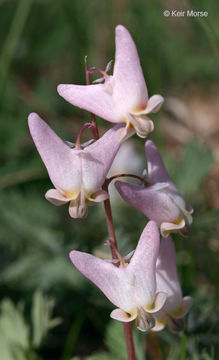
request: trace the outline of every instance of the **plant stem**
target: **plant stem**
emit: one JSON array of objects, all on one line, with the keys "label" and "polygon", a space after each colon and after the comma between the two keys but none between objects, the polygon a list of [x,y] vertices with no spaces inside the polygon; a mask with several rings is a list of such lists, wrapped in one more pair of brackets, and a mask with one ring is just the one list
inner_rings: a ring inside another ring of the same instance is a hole
[{"label": "plant stem", "polygon": [[[94,136],[95,140],[99,139],[99,134],[96,118],[95,114],[91,113],[91,122],[93,126],[92,129]],[[88,68],[87,61],[87,56],[85,56],[85,66],[86,80],[86,84],[89,85],[90,85],[90,72]]]},{"label": "plant stem", "polygon": [[75,149],[81,149],[81,137],[83,133],[86,129],[91,128],[91,130],[93,126],[91,125],[93,124],[87,123],[86,122],[80,130],[77,137],[75,145]]},{"label": "plant stem", "polygon": [[126,343],[128,358],[128,360],[136,360],[134,345],[132,333],[131,323],[129,322],[125,323],[123,323],[124,332]]},{"label": "plant stem", "polygon": [[[109,238],[110,242],[110,246],[113,260],[114,259],[120,259],[121,258],[119,253],[118,248],[115,230],[113,220],[110,200],[109,198],[104,201],[104,206],[106,219]],[[123,323],[126,344],[128,360],[136,360],[134,345],[132,332],[131,323]],[[91,112],[91,117],[92,129],[94,134],[95,140],[99,139],[99,133],[95,115]],[[91,73],[88,68],[87,61],[87,55],[85,59],[86,84],[90,86],[90,73]],[[103,185],[103,190],[108,191],[109,179],[106,179]]]},{"label": "plant stem", "polygon": [[[114,225],[113,220],[111,206],[110,201],[111,200],[107,199],[104,202],[104,204],[106,219],[109,237],[109,239],[113,242],[113,246],[111,246],[112,258],[117,260],[118,256],[118,247],[117,242]],[[124,332],[126,344],[128,360],[136,360],[134,345],[132,332],[131,323],[129,322],[127,323],[123,323]],[[107,178],[103,186],[104,190],[108,191],[108,183]]]},{"label": "plant stem", "polygon": [[123,173],[125,174],[118,174],[111,177],[107,179],[108,183],[108,184],[112,181],[117,178],[124,177],[131,177],[137,179],[143,183],[144,184],[146,184],[145,180],[141,177],[137,175],[131,174],[127,174]]},{"label": "plant stem", "polygon": [[[104,201],[104,206],[106,218],[109,240],[112,242],[113,246],[110,246],[112,254],[112,258],[115,259],[119,258],[118,257],[117,255],[118,249],[117,241],[115,231],[113,220],[111,206],[109,198]],[[103,186],[104,191],[108,186]]]}]

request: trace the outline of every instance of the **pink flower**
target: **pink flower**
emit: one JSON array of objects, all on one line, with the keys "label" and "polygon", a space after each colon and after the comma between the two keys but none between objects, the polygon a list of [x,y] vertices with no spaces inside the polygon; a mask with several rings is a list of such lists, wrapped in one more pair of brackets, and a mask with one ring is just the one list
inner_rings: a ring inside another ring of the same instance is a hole
[{"label": "pink flower", "polygon": [[176,256],[174,244],[172,239],[169,235],[167,238],[162,238],[161,241],[159,253],[156,268],[157,290],[162,291],[168,293],[168,296],[163,308],[156,314],[156,326],[152,329],[155,331],[161,331],[167,323],[171,330],[176,331],[182,330],[184,323],[183,318],[189,310],[192,304],[192,299],[190,296],[182,297],[182,293],[180,285],[178,278],[176,264]]},{"label": "pink flower", "polygon": [[71,251],[70,256],[71,260],[77,269],[97,286],[114,305],[119,308],[112,310],[111,317],[122,322],[129,322],[135,319],[137,326],[141,331],[145,331],[154,327],[155,323],[154,313],[160,310],[164,305],[167,294],[163,292],[156,293],[155,267],[159,249],[160,239],[159,232],[156,223],[151,221],[146,226],[141,236],[134,254],[129,264],[123,263],[118,267],[106,261],[86,253],[75,251]]},{"label": "pink flower", "polygon": [[145,138],[149,133],[153,131],[154,126],[152,121],[146,116],[147,114],[157,112],[164,101],[162,96],[155,95],[148,99],[148,93],[135,44],[130,34],[126,28],[119,24],[116,28],[116,50],[114,70],[112,77],[105,72],[104,83],[102,84],[85,85],[85,86],[78,85],[62,84],[58,86],[58,92],[61,96],[72,104],[91,112],[99,116],[108,121],[115,123],[126,123],[126,128],[122,129],[123,133],[123,137],[127,137],[127,132],[132,133],[134,129],[139,136]]},{"label": "pink flower", "polygon": [[177,230],[184,234],[186,234],[188,227],[192,222],[192,216],[193,210],[189,204],[185,201],[171,180],[164,166],[162,159],[158,150],[152,141],[148,140],[145,145],[146,156],[148,163],[148,185],[144,186],[138,186],[119,181],[115,183],[116,188],[124,200],[132,205],[142,212],[150,219],[156,221],[160,229],[162,236],[166,237],[170,233]]},{"label": "pink flower", "polygon": [[70,202],[69,211],[71,217],[76,218],[84,218],[87,214],[87,206],[100,202],[108,198],[108,194],[101,189],[114,158],[120,146],[118,138],[118,130],[120,126],[116,126],[104,134],[99,140],[88,146],[83,150],[77,150],[69,146],[57,136],[53,130],[35,113],[31,113],[28,118],[30,132],[39,153],[46,167],[51,180],[55,188],[47,191],[45,198],[55,205],[61,205]]}]

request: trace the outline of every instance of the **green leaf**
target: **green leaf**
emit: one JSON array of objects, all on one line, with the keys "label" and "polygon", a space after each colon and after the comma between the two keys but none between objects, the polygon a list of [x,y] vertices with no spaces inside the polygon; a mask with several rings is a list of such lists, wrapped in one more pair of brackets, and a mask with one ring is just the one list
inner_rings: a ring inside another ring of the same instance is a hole
[{"label": "green leaf", "polygon": [[23,317],[23,307],[20,305],[17,309],[9,298],[2,301],[1,305],[0,328],[0,332],[2,335],[10,345],[18,345],[24,349],[28,349],[29,345],[29,340],[30,332],[29,327],[26,323]]},{"label": "green leaf", "polygon": [[39,347],[43,339],[46,335],[49,329],[50,329],[60,324],[61,320],[57,318],[53,319],[51,319],[52,312],[53,310],[54,304],[53,300],[50,300],[44,297],[41,292],[37,291],[34,295],[33,300],[32,312],[31,317],[32,315],[33,337],[33,343],[34,347]]}]

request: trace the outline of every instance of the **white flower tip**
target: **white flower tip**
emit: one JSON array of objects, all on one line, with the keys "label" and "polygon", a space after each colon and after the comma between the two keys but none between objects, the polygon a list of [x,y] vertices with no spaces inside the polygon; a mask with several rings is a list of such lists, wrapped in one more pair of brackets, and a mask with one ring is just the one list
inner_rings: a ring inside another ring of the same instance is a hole
[{"label": "white flower tip", "polygon": [[42,120],[37,113],[33,112],[29,114],[28,118],[28,122],[30,129],[32,126],[32,124],[33,126],[35,122],[41,120],[42,122]]},{"label": "white flower tip", "polygon": [[33,118],[34,119],[39,116],[38,115],[38,114],[34,112],[33,112],[29,114],[28,119],[30,122]]},{"label": "white flower tip", "polygon": [[120,24],[116,26],[116,34],[118,34],[118,35],[123,32],[124,33],[129,33],[128,30],[122,25]]},{"label": "white flower tip", "polygon": [[74,264],[75,261],[78,257],[79,252],[75,250],[73,250],[69,253],[69,257],[73,264]]},{"label": "white flower tip", "polygon": [[149,233],[154,233],[152,234],[157,233],[159,232],[158,227],[156,222],[152,220],[150,220],[147,224],[145,230],[146,228]]},{"label": "white flower tip", "polygon": [[189,311],[192,305],[193,301],[192,297],[188,296],[187,296],[183,298],[182,301],[181,308],[182,306],[182,316],[185,316]]},{"label": "white flower tip", "polygon": [[57,91],[60,96],[64,96],[62,95],[72,86],[69,84],[59,84],[57,87]]}]

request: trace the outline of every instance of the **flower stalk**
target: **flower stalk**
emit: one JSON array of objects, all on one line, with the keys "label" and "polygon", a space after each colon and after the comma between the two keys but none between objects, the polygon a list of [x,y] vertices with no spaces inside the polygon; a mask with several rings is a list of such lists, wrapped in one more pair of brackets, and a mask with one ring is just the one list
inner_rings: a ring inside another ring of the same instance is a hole
[{"label": "flower stalk", "polygon": [[[98,128],[95,113],[94,115],[91,111],[91,122],[93,126],[92,125],[92,129],[94,137],[95,140],[99,139],[99,132]],[[87,56],[85,56],[85,68],[86,80],[86,84],[89,85],[90,85],[90,72],[88,68],[87,60]]]}]

